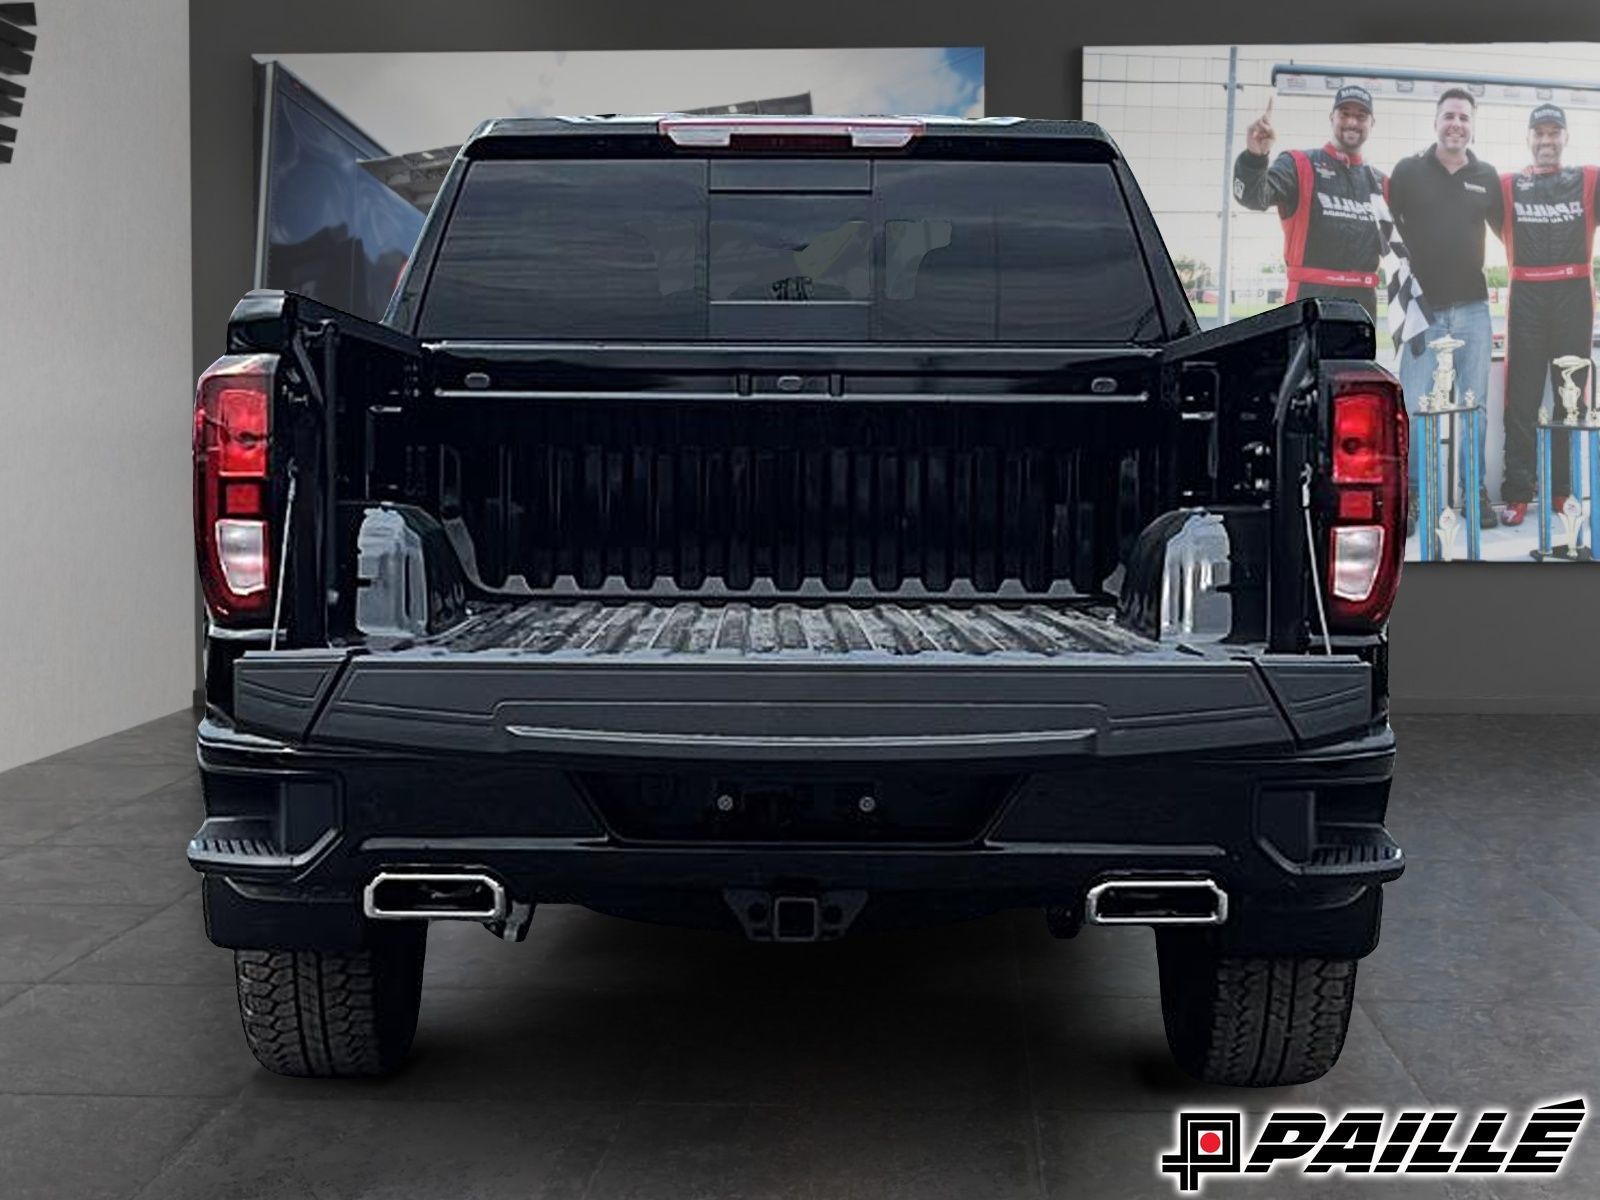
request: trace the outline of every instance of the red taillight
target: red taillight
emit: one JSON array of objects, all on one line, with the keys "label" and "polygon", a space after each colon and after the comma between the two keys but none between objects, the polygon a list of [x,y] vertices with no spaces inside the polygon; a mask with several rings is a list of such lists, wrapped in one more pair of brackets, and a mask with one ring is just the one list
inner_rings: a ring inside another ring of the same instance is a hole
[{"label": "red taillight", "polygon": [[1356,393],[1335,398],[1333,476],[1335,484],[1358,483],[1376,484],[1382,482],[1389,415],[1384,395],[1373,393]]},{"label": "red taillight", "polygon": [[230,514],[248,515],[262,513],[262,484],[255,482],[229,483],[224,486],[223,495],[223,509]]},{"label": "red taillight", "polygon": [[1328,593],[1330,623],[1342,632],[1367,632],[1380,628],[1390,612],[1397,589],[1403,560],[1407,481],[1408,423],[1396,380],[1385,372],[1366,372],[1337,377],[1334,387],[1332,422],[1332,478],[1336,499],[1329,545]]},{"label": "red taillight", "polygon": [[196,552],[202,592],[214,619],[225,622],[257,618],[268,612],[271,580],[271,529],[266,506],[270,465],[270,424],[276,355],[229,355],[217,360],[200,378],[196,393],[193,434]]},{"label": "red taillight", "polygon": [[1370,490],[1345,489],[1340,492],[1338,498],[1338,516],[1341,521],[1364,522],[1375,521],[1378,515],[1376,499]]},{"label": "red taillight", "polygon": [[266,452],[268,393],[264,387],[226,385],[217,389],[213,425],[218,435],[217,443],[220,454],[218,469],[221,476],[260,478],[266,475]]}]

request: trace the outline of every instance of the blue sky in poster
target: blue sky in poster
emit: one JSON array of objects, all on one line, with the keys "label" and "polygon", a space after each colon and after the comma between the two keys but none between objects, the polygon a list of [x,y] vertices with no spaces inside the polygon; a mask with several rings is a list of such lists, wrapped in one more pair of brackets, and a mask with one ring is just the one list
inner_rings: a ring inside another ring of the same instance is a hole
[{"label": "blue sky in poster", "polygon": [[965,113],[975,105],[979,110],[969,115],[984,115],[981,110],[984,88],[984,69],[985,55],[982,47],[963,47],[959,48],[947,48],[942,51],[945,65],[952,77],[954,90],[947,107],[938,111]]},{"label": "blue sky in poster", "polygon": [[532,51],[412,54],[294,54],[273,56],[391,151],[404,152],[458,143],[481,119],[498,116],[657,111],[718,106],[810,92],[814,112],[825,113],[942,113],[984,115],[984,50],[980,47],[779,50],[591,51],[576,52]]}]

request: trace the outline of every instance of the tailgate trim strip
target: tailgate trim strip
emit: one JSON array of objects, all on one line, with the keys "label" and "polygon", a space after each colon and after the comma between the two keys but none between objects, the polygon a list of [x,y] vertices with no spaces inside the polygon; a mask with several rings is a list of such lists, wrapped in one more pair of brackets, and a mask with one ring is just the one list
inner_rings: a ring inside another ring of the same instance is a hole
[{"label": "tailgate trim strip", "polygon": [[713,733],[655,733],[515,725],[505,727],[511,736],[540,744],[540,748],[566,753],[598,752],[608,756],[704,758],[708,752],[748,752],[758,757],[792,758],[797,752],[812,752],[836,762],[877,761],[901,757],[918,759],[1016,757],[1090,752],[1098,732],[1092,728],[969,734],[932,734],[901,736],[832,736],[740,735]]}]

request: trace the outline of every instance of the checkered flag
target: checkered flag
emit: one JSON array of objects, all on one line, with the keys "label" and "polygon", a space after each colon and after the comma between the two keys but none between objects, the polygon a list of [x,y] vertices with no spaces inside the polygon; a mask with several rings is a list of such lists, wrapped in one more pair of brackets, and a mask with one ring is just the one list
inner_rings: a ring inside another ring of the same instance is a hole
[{"label": "checkered flag", "polygon": [[1408,252],[1396,228],[1392,215],[1382,194],[1378,192],[1372,195],[1372,210],[1379,226],[1381,259],[1387,282],[1387,324],[1396,353],[1409,344],[1414,354],[1421,352],[1421,338],[1431,323],[1431,317],[1420,284],[1411,271]]}]

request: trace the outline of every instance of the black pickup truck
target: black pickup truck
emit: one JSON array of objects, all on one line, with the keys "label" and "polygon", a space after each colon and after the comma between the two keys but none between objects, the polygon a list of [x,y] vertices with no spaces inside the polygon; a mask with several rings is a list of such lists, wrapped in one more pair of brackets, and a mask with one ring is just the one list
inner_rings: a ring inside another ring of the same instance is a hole
[{"label": "black pickup truck", "polygon": [[1167,1039],[1184,1070],[1210,1081],[1267,1086],[1315,1079],[1337,1060],[1352,1009],[1355,963],[1377,944],[1382,888],[1404,865],[1383,825],[1395,746],[1387,719],[1386,622],[1401,570],[1407,432],[1396,380],[1373,364],[1374,327],[1357,305],[1315,299],[1202,333],[1128,166],[1097,126],[1037,119],[603,118],[490,121],[460,149],[381,325],[292,293],[252,291],[232,313],[225,354],[199,380],[194,427],[197,559],[208,610],[205,716],[197,732],[207,816],[189,845],[212,941],[235,950],[244,1030],[259,1061],[285,1075],[366,1075],[395,1069],[413,1040],[428,922],[465,919],[519,941],[540,901],[796,943],[1033,906],[1061,937],[1088,923],[1156,926]]}]

